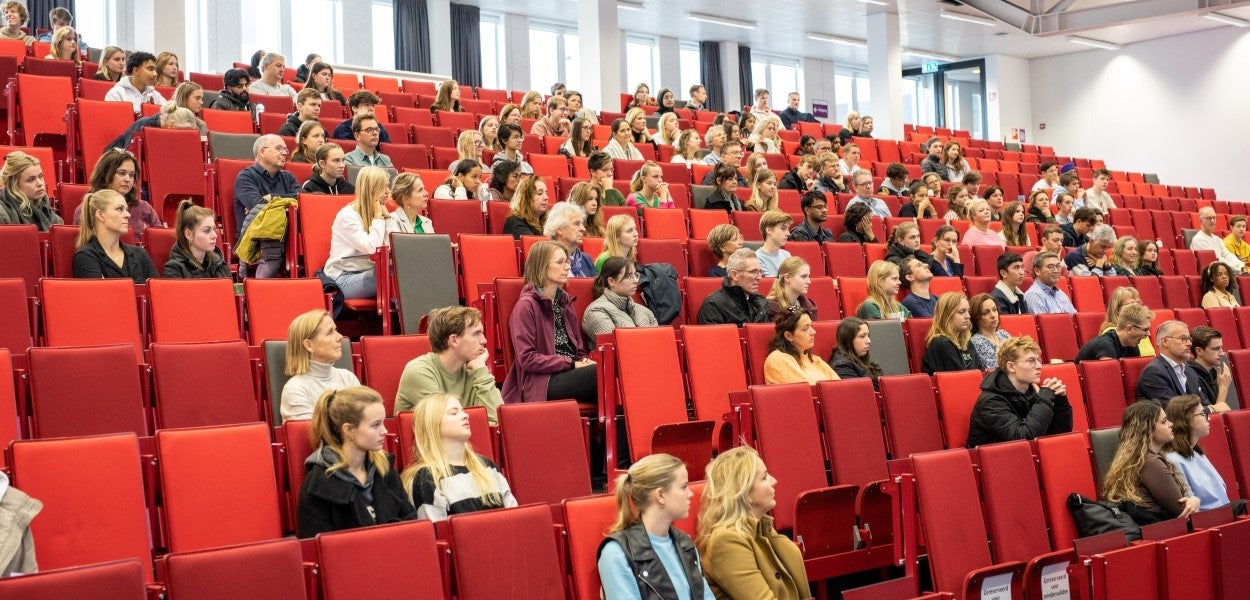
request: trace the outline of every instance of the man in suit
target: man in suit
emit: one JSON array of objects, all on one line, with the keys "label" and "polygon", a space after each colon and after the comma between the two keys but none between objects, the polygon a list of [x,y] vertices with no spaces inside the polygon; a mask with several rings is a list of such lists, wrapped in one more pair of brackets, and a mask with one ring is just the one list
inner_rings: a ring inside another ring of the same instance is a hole
[{"label": "man in suit", "polygon": [[1203,398],[1204,408],[1208,403],[1208,395],[1202,388],[1203,384],[1201,376],[1187,365],[1192,357],[1192,341],[1187,324],[1172,319],[1158,326],[1156,337],[1156,344],[1160,354],[1146,366],[1141,373],[1137,385],[1137,400],[1153,400],[1165,406],[1170,399],[1178,395],[1193,394]]}]

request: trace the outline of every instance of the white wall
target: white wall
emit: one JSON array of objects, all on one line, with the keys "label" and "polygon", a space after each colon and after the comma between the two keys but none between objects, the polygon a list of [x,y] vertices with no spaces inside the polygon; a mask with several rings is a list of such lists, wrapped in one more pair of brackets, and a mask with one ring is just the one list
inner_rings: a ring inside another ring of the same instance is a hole
[{"label": "white wall", "polygon": [[1026,129],[1026,139],[1033,143],[1035,132],[1032,127],[1030,67],[1029,60],[1005,55],[991,55],[985,57],[986,65],[986,82],[988,135],[995,140],[1006,140],[1012,128]]},{"label": "white wall", "polygon": [[[805,112],[811,112],[812,101],[819,100],[823,101],[828,105],[830,118],[818,120],[829,122],[835,122],[833,118],[835,109],[834,83],[835,67],[834,62],[811,58],[803,58],[803,85],[801,101],[801,109]],[[775,105],[784,106],[781,99],[776,99],[772,101]]]},{"label": "white wall", "polygon": [[1157,173],[1164,184],[1214,188],[1221,199],[1248,200],[1243,169],[1250,128],[1245,109],[1250,90],[1244,67],[1250,63],[1250,34],[1239,28],[1224,27],[1129,45],[1118,51],[1095,50],[1031,61],[1033,127],[1039,144],[1055,146],[1059,154],[1103,158],[1111,169]]}]

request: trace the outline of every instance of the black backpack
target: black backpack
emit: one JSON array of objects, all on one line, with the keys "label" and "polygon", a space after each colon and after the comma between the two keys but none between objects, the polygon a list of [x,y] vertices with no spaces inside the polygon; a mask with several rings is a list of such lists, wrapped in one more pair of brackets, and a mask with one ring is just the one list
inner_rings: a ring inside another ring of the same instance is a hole
[{"label": "black backpack", "polygon": [[677,274],[674,268],[669,263],[652,263],[638,266],[640,290],[645,303],[654,314],[659,324],[667,325],[677,318],[680,312],[682,300],[677,281]]}]

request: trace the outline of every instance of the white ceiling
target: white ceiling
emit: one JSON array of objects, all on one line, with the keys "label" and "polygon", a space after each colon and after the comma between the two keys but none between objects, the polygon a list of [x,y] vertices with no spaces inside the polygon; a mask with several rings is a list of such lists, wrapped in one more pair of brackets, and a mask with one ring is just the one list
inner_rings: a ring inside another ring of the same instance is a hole
[{"label": "white ceiling", "polygon": [[[628,32],[674,37],[684,40],[734,41],[750,46],[753,52],[822,59],[850,65],[867,65],[867,49],[807,39],[808,31],[861,40],[866,39],[867,13],[887,9],[852,0],[643,0],[643,10],[618,10],[621,29]],[[991,27],[938,17],[942,9],[986,16],[972,8],[933,0],[889,0],[899,15],[901,47],[963,58],[974,58],[990,54],[1004,54],[1027,59],[1091,50],[1086,46],[1071,43],[1066,35],[1047,37],[1030,35],[1001,22]],[[1227,26],[1192,14],[1175,14],[1155,20],[1131,22],[1133,0],[1076,0],[1067,9],[1071,11],[1110,5],[1125,5],[1125,21],[1103,28],[1080,33],[1083,37],[1124,44]],[[577,18],[574,0],[462,0],[490,11],[538,16],[547,20],[574,22]],[[750,30],[689,20],[685,14],[692,11],[759,23],[758,29]],[[1223,14],[1250,20],[1250,2],[1224,2],[1238,7],[1218,10]],[[1036,4],[1047,10],[1056,4],[1057,0],[1002,0],[1029,11]],[[933,60],[904,53],[902,59],[904,67],[914,67]]]}]

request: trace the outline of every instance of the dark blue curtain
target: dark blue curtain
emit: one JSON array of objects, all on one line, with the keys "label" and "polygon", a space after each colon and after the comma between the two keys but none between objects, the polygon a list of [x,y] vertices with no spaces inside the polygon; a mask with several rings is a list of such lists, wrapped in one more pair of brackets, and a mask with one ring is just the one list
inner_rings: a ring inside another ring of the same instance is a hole
[{"label": "dark blue curtain", "polygon": [[477,87],[481,85],[482,77],[482,64],[480,34],[480,8],[472,5],[451,3],[450,8],[450,16],[452,36],[452,76],[461,85]]},{"label": "dark blue curtain", "polygon": [[707,105],[710,110],[722,111],[724,107],[724,93],[720,57],[720,49],[719,42],[713,41],[701,41],[699,45],[700,51],[700,60],[701,80],[708,95]]},{"label": "dark blue curtain", "polygon": [[753,84],[751,58],[751,51],[749,47],[741,45],[738,47],[739,61],[739,82],[741,93],[742,105],[753,105],[753,100],[754,88]]},{"label": "dark blue curtain", "polygon": [[395,65],[397,69],[426,73],[432,70],[431,53],[429,35],[429,20],[426,0],[394,0]]},{"label": "dark blue curtain", "polygon": [[[29,27],[33,36],[38,29],[49,29],[51,25],[49,18],[49,14],[52,9],[58,7],[62,7],[68,9],[70,13],[76,15],[75,4],[74,0],[27,0],[26,4],[29,12]],[[99,44],[103,42],[91,40]],[[77,21],[72,26],[77,27]]]}]

